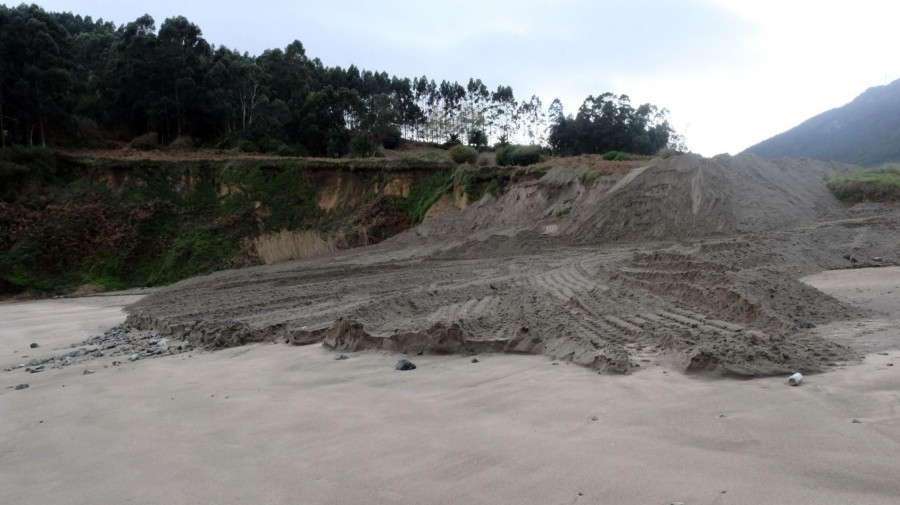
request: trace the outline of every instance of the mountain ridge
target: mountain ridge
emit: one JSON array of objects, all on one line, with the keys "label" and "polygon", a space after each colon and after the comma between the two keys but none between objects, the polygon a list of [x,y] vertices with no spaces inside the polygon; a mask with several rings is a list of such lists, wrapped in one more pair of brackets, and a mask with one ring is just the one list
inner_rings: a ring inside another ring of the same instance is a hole
[{"label": "mountain ridge", "polygon": [[764,158],[797,157],[806,157],[827,161],[835,161],[866,166],[874,166],[887,162],[900,160],[900,79],[886,85],[871,87],[847,104],[827,111],[810,118],[793,128],[754,145],[744,150]]}]

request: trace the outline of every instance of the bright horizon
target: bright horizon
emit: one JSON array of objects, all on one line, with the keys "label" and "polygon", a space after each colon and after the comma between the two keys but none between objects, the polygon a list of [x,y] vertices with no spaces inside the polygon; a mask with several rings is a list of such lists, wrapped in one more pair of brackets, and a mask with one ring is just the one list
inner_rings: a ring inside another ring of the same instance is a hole
[{"label": "bright horizon", "polygon": [[125,24],[146,13],[154,17],[157,27],[167,18],[182,15],[200,27],[207,42],[256,54],[300,40],[310,57],[319,57],[325,66],[357,67],[411,78],[425,74],[429,79],[467,82],[470,77],[480,78],[493,90],[499,85],[511,85],[518,101],[538,94],[546,108],[555,97],[563,102],[567,114],[576,111],[585,97],[606,92],[629,95],[634,105],[646,102],[670,109],[670,122],[692,151],[708,156],[724,152],[735,154],[827,110],[844,105],[869,88],[900,78],[900,39],[894,35],[894,20],[900,17],[900,5],[887,1],[865,0],[854,2],[691,0],[664,3],[641,0],[539,2],[535,0],[480,2],[460,0],[451,9],[402,0],[387,0],[377,4],[339,0],[328,2],[290,2],[282,0],[252,3],[198,1],[184,4],[170,0],[142,3],[101,0],[45,0],[37,4],[49,11],[66,11]]}]

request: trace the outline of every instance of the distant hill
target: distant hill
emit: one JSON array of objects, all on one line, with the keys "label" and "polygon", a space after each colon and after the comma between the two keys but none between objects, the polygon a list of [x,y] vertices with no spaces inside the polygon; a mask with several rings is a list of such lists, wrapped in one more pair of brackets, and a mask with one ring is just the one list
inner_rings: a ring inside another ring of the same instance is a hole
[{"label": "distant hill", "polygon": [[900,79],[887,85],[870,88],[847,105],[820,114],[787,131],[755,145],[745,150],[766,158],[791,157],[806,157],[827,161],[836,161],[874,167],[886,162],[900,161]]}]

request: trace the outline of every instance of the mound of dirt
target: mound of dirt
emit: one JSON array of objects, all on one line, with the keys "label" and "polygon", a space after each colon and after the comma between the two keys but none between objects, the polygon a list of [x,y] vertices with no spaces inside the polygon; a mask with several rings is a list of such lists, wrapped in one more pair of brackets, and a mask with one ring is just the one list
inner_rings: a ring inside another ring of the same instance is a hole
[{"label": "mound of dirt", "polygon": [[789,160],[767,161],[749,154],[734,156],[722,155],[709,159],[696,155],[685,155],[653,160],[647,165],[631,172],[606,191],[594,191],[573,208],[571,221],[564,227],[564,232],[571,235],[579,242],[594,242],[602,240],[666,239],[722,235],[783,229],[842,214],[842,205],[825,186],[825,180],[836,173],[854,170],[854,167],[810,160]]},{"label": "mound of dirt", "polygon": [[826,176],[852,167],[802,160],[764,161],[752,155],[709,159],[688,155],[655,160],[625,176],[585,177],[586,171],[556,168],[537,180],[520,182],[498,198],[487,197],[462,211],[448,212],[381,244],[313,260],[225,272],[185,281],[146,298],[131,308],[133,324],[178,336],[198,345],[214,347],[281,339],[301,346],[321,342],[340,351],[375,349],[413,354],[502,352],[543,354],[603,371],[624,373],[660,361],[679,363],[685,372],[712,372],[746,376],[818,371],[859,357],[857,350],[824,339],[810,329],[826,322],[861,317],[861,312],[798,281],[801,276],[845,265],[845,256],[896,258],[900,224],[895,210],[861,216],[847,213],[824,185]]}]

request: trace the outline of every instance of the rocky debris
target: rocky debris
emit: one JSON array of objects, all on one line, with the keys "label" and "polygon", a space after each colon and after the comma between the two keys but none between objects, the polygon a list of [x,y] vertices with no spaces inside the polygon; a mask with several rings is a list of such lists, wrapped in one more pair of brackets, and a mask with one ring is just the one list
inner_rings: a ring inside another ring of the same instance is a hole
[{"label": "rocky debris", "polygon": [[27,384],[23,383],[23,384],[16,385],[14,389],[17,390],[22,390],[27,389],[30,387],[29,384]]},{"label": "rocky debris", "polygon": [[350,358],[347,355],[343,354],[339,354],[333,359],[338,360],[346,360]]},{"label": "rocky debris", "polygon": [[894,266],[896,263],[890,260],[886,260],[882,257],[876,256],[864,261],[860,260],[857,256],[850,254],[846,254],[842,257],[851,263],[851,265],[843,268],[847,269],[858,268],[874,268]]},{"label": "rocky debris", "polygon": [[471,363],[479,363],[479,360],[476,358],[472,358]]},{"label": "rocky debris", "polygon": [[405,359],[400,359],[395,367],[396,370],[401,371],[408,371],[416,369],[416,365],[409,361]]},{"label": "rocky debris", "polygon": [[38,343],[31,343],[30,346],[32,349],[40,347]]},{"label": "rocky debris", "polygon": [[86,375],[93,374],[96,372],[94,371],[89,369],[85,369],[82,374],[82,375]]},{"label": "rocky debris", "polygon": [[[55,369],[81,363],[106,356],[125,356],[132,361],[147,358],[174,355],[192,348],[191,344],[184,340],[176,341],[167,337],[162,337],[155,331],[142,330],[125,325],[119,325],[108,330],[101,335],[94,336],[87,339],[82,343],[82,347],[71,346],[72,350],[60,355],[41,358],[33,358],[26,364],[21,364],[16,368],[25,368],[26,372],[36,373],[49,368]],[[113,361],[113,366],[121,363],[118,361]]]}]

